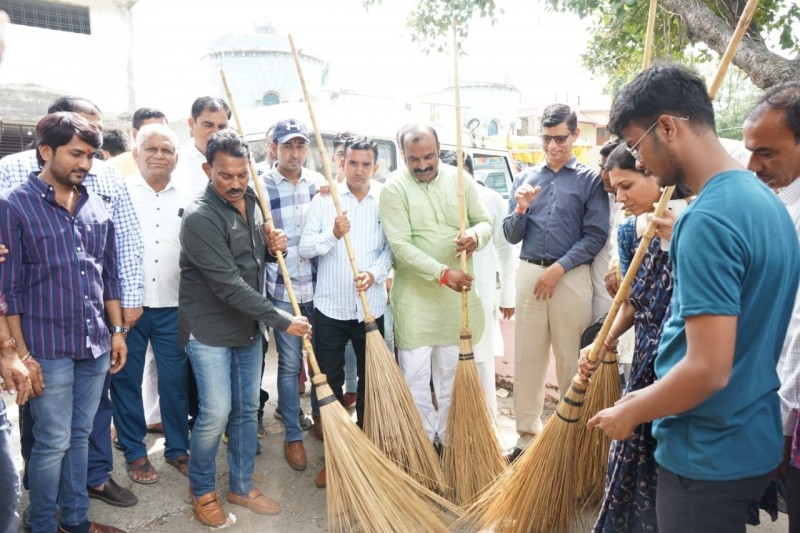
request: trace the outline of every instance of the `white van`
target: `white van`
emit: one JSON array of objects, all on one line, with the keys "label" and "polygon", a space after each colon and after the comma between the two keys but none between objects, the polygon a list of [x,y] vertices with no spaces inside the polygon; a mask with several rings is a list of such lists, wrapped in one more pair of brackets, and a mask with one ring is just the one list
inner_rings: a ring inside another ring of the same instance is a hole
[{"label": "white van", "polygon": [[[339,132],[349,131],[358,136],[365,136],[378,143],[378,156],[379,170],[375,178],[382,182],[403,163],[395,138],[397,128],[409,122],[407,120],[350,111],[334,106],[315,106],[315,113],[328,156],[333,156],[333,140]],[[293,118],[303,122],[309,130],[312,157],[307,160],[306,166],[322,173],[323,165],[305,103],[296,103],[241,110],[247,139],[256,162],[262,162],[266,157],[265,139],[268,128],[279,120]],[[476,180],[493,189],[507,198],[517,171],[516,165],[509,151],[501,147],[495,148],[464,145],[463,150],[472,158]],[[442,128],[437,127],[442,152],[455,150],[455,142]],[[480,140],[472,141],[468,132],[464,136],[467,144],[483,144]]]}]

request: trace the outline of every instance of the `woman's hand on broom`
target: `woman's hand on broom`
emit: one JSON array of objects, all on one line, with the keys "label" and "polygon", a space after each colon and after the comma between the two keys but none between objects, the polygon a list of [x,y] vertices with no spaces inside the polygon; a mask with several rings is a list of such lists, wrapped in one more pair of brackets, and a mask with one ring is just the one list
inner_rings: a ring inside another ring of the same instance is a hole
[{"label": "woman's hand on broom", "polygon": [[605,432],[609,437],[615,440],[624,440],[630,438],[633,434],[634,428],[642,422],[636,418],[631,400],[632,400],[638,395],[640,391],[633,391],[628,393],[615,403],[612,407],[602,410],[587,422],[587,427],[592,428],[598,428]]},{"label": "woman's hand on broom", "polygon": [[308,321],[306,317],[301,316],[299,317],[293,317],[291,323],[285,332],[293,336],[302,337],[311,337],[312,333],[312,328]]},{"label": "woman's hand on broom", "polygon": [[597,359],[594,361],[589,361],[588,356],[592,348],[591,345],[584,348],[580,351],[580,355],[578,363],[578,370],[581,376],[586,380],[590,379],[599,366],[605,354],[605,348],[601,346]]}]

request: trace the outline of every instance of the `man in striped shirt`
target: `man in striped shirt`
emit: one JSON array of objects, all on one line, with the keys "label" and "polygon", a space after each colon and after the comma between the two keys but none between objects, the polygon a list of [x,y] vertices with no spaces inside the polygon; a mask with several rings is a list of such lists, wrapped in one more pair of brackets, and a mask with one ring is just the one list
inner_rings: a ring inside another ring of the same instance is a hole
[{"label": "man in striped shirt", "polygon": [[[386,306],[386,292],[384,284],[391,266],[391,251],[379,221],[379,204],[382,185],[371,179],[377,170],[378,147],[374,142],[364,137],[346,142],[344,157],[340,164],[346,181],[337,185],[343,214],[338,216],[331,197],[318,195],[311,201],[299,247],[300,256],[307,259],[318,258],[316,293],[314,297],[316,336],[315,352],[322,372],[326,374],[337,399],[343,400],[345,347],[350,340],[355,351],[358,380],[356,408],[358,425],[363,427],[365,349],[366,335],[364,323],[364,313],[358,291],[365,291],[370,309],[383,336],[383,316]],[[354,279],[343,239],[344,234],[349,234],[360,272]],[[325,470],[316,479],[317,486],[325,487]]]},{"label": "man in striped shirt", "polygon": [[[30,524],[34,532],[77,531],[118,532],[117,528],[90,523],[88,519],[87,469],[89,436],[108,372],[115,373],[124,366],[127,352],[120,299],[121,291],[117,266],[114,224],[100,197],[89,193],[83,183],[101,143],[101,130],[76,113],[63,112],[47,115],[36,125],[37,158],[43,171],[31,173],[28,181],[0,200],[0,240],[8,245],[12,256],[0,269],[0,289],[8,298],[8,322],[19,351],[40,365],[45,385],[41,396],[30,401],[30,411],[35,423],[34,434],[35,440],[28,465],[31,508]],[[60,525],[55,519],[60,509]]]}]

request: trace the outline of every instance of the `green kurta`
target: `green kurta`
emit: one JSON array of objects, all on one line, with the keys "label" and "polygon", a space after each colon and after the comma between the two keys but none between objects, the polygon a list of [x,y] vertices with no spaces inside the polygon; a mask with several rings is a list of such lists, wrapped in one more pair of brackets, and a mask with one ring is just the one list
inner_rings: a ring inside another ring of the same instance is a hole
[{"label": "green kurta", "polygon": [[[455,257],[455,238],[459,231],[459,208],[457,168],[440,163],[437,177],[428,183],[419,182],[404,168],[393,173],[387,181],[381,197],[380,208],[381,224],[394,254],[395,272],[391,296],[396,345],[402,349],[439,345],[458,345],[461,322],[461,295],[447,286],[439,287],[438,282],[444,268],[461,269],[460,260]],[[487,244],[492,235],[492,221],[481,205],[475,182],[468,177],[464,180],[468,227],[478,236],[478,250]],[[483,313],[474,286],[469,292],[469,316],[473,343],[479,340],[483,330]],[[468,270],[472,275],[472,259],[468,263]]]}]

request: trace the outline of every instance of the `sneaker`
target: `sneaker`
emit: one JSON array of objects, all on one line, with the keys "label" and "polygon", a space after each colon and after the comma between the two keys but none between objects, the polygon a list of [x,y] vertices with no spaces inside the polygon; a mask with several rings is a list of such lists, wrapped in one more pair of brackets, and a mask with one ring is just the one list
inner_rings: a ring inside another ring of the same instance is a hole
[{"label": "sneaker", "polygon": [[263,420],[260,416],[257,420],[257,438],[259,439],[263,438],[266,434],[266,432]]},{"label": "sneaker", "polygon": [[354,407],[356,404],[357,398],[357,394],[352,392],[346,392],[343,396],[341,403],[347,409]]},{"label": "sneaker", "polygon": [[[308,430],[314,426],[314,422],[312,418],[304,413],[301,407],[299,414],[299,424],[302,430]],[[279,420],[283,420],[283,416],[280,407],[276,407],[274,417]]]}]

